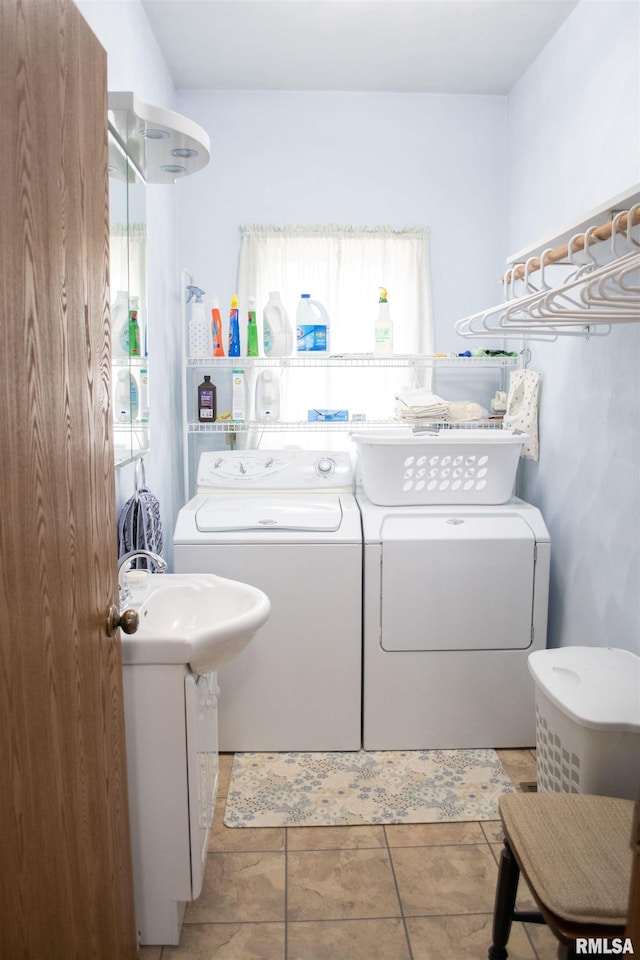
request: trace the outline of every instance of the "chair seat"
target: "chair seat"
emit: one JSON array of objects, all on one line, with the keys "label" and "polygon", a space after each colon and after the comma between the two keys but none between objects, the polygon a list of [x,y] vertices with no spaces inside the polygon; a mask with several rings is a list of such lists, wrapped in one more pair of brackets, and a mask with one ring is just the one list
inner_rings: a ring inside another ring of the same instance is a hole
[{"label": "chair seat", "polygon": [[567,921],[587,924],[624,925],[627,914],[632,862],[630,842],[634,805],[630,800],[587,795],[552,793],[533,794],[506,794],[500,798],[499,806],[505,834],[520,863],[522,871],[539,900],[554,914]]}]

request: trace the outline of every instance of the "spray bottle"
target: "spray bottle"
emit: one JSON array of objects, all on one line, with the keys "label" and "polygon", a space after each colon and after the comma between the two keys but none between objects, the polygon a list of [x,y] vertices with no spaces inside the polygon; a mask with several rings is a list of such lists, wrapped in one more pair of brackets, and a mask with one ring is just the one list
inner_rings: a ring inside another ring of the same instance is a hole
[{"label": "spray bottle", "polygon": [[211,357],[213,353],[213,340],[211,326],[206,320],[203,298],[204,292],[198,286],[188,285],[187,290],[187,303],[193,300],[191,311],[191,320],[189,326],[189,353],[191,357]]},{"label": "spray bottle", "polygon": [[240,340],[239,319],[238,298],[237,294],[233,294],[231,301],[231,305],[229,323],[229,342],[228,357],[236,357],[240,356]]},{"label": "spray bottle", "polygon": [[218,298],[216,294],[212,300],[212,324],[213,346],[213,355],[217,357],[224,357],[222,323]]},{"label": "spray bottle", "polygon": [[139,299],[136,297],[131,297],[131,306],[128,317],[128,339],[129,357],[135,357],[140,356],[141,352],[140,345],[140,327],[138,321],[138,313]]},{"label": "spray bottle", "polygon": [[255,297],[249,297],[247,337],[247,356],[254,357],[259,355],[257,323],[256,322]]},{"label": "spray bottle", "polygon": [[378,316],[375,328],[375,354],[382,356],[391,356],[393,353],[393,327],[389,312],[389,305],[387,301],[387,291],[384,287],[380,287],[379,309]]}]

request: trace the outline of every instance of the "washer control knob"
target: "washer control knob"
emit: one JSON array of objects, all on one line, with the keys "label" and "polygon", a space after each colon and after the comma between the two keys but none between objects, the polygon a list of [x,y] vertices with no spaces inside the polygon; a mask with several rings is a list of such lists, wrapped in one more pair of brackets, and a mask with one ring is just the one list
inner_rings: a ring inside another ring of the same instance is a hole
[{"label": "washer control knob", "polygon": [[318,462],[316,466],[317,472],[322,476],[329,476],[335,469],[335,462],[328,458],[321,458]]}]

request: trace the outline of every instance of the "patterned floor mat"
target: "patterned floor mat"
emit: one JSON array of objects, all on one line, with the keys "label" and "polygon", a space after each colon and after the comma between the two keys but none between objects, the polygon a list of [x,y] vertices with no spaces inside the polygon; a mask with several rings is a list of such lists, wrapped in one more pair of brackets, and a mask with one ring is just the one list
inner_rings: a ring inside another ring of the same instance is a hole
[{"label": "patterned floor mat", "polygon": [[240,753],[235,755],[226,805],[224,823],[230,827],[319,826],[396,823],[416,823],[489,820],[498,819],[498,797],[516,791],[495,751],[491,749],[460,749],[453,750],[336,752],[332,753]]}]

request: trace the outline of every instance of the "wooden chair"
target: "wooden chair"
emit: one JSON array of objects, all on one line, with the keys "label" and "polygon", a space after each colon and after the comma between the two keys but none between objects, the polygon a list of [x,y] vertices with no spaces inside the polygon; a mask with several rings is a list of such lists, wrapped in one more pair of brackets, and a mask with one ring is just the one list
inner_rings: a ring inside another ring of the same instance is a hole
[{"label": "wooden chair", "polygon": [[[489,960],[507,960],[507,945],[513,920],[547,924],[559,942],[558,957],[568,960],[588,951],[577,953],[576,940],[587,938],[625,938],[632,870],[632,853],[631,844],[634,803],[630,800],[596,796],[558,793],[524,794],[517,793],[501,796],[499,806],[504,833],[504,845],[500,860],[493,921],[493,941],[488,953]],[[515,911],[519,875],[525,878],[540,912]]]}]

